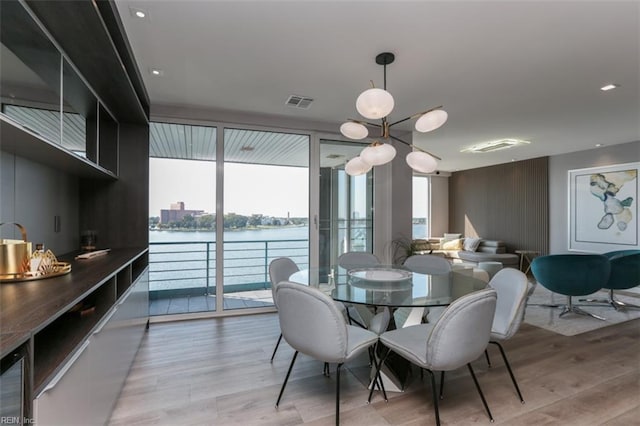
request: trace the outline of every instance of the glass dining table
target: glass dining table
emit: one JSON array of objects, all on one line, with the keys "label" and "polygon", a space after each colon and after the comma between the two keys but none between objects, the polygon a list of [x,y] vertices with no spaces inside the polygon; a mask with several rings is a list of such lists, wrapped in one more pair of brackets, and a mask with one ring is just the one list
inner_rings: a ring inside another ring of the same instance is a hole
[{"label": "glass dining table", "polygon": [[486,287],[486,282],[474,277],[472,268],[463,268],[444,273],[434,273],[410,271],[403,266],[387,265],[376,265],[378,266],[328,267],[312,268],[300,270],[289,277],[290,281],[315,287],[329,295],[335,300],[345,303],[394,308],[405,307],[426,307],[447,306],[459,297]]},{"label": "glass dining table", "polygon": [[[289,277],[289,281],[318,288],[335,300],[347,304],[358,304],[365,305],[374,310],[387,307],[393,312],[400,308],[414,308],[445,307],[457,299],[472,292],[486,288],[487,282],[473,276],[473,267],[457,268],[448,272],[421,272],[411,271],[404,267],[392,265],[354,266],[346,268],[336,266],[304,269],[294,273]],[[380,372],[387,391],[403,391],[407,382],[408,364],[401,358],[388,357]],[[392,314],[390,327],[395,328]],[[369,386],[374,386],[372,380]],[[425,312],[421,308],[418,312]],[[371,378],[373,379],[373,368]]]}]

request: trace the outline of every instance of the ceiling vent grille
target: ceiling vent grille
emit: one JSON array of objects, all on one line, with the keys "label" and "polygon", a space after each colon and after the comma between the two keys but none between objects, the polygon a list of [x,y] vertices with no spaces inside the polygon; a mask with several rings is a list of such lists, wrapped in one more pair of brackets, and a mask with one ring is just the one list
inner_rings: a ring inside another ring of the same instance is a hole
[{"label": "ceiling vent grille", "polygon": [[285,104],[285,105],[290,107],[302,109],[308,109],[313,101],[313,98],[302,96],[294,95],[290,95]]}]

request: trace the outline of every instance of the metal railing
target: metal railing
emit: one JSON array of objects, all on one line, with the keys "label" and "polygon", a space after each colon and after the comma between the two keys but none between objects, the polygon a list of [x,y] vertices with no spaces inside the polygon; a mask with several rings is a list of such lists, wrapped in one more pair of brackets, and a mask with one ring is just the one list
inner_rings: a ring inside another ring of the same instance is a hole
[{"label": "metal railing", "polygon": [[[217,255],[215,241],[153,242],[149,244],[150,293],[165,293],[174,295],[181,294],[214,294],[217,274],[216,265]],[[268,269],[269,264],[273,259],[284,256],[289,257],[297,263],[300,268],[308,267],[308,239],[290,239],[281,240],[224,241],[224,260],[223,279],[224,293],[270,288]]]}]

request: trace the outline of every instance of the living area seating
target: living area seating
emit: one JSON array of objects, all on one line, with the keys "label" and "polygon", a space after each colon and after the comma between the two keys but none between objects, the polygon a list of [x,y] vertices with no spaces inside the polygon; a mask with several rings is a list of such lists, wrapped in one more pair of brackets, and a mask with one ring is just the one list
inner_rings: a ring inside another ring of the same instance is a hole
[{"label": "living area seating", "polygon": [[633,308],[638,309],[640,306],[619,301],[614,298],[614,290],[622,290],[632,288],[640,285],[640,250],[622,250],[605,253],[604,255],[609,258],[611,265],[611,272],[607,284],[602,288],[609,289],[609,299],[604,301],[613,306],[617,310],[623,310],[627,308]]},{"label": "living area seating", "polygon": [[567,296],[567,303],[560,314],[560,318],[569,312],[589,316],[602,320],[606,319],[588,312],[572,304],[572,296],[583,296],[591,294],[606,286],[609,279],[611,267],[609,258],[603,255],[591,254],[559,254],[536,257],[532,262],[531,269],[537,282],[549,290]]},{"label": "living area seating", "polygon": [[512,267],[517,269],[519,264],[519,259],[518,255],[506,252],[506,245],[503,241],[475,238],[463,238],[461,234],[447,234],[442,238],[425,240],[427,244],[420,240],[415,240],[413,246],[416,248],[422,248],[425,250],[419,250],[416,254],[434,254],[443,256],[453,262],[462,262],[474,264],[490,261],[499,262],[505,267]]}]

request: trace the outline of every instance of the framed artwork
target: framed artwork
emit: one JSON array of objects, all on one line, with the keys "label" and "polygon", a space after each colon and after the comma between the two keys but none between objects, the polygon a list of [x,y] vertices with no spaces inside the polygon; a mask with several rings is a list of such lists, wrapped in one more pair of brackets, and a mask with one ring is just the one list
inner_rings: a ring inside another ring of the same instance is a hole
[{"label": "framed artwork", "polygon": [[586,252],[603,253],[616,250],[639,249],[638,220],[638,172],[640,168],[640,162],[572,170],[568,171],[569,189],[569,250]]}]

